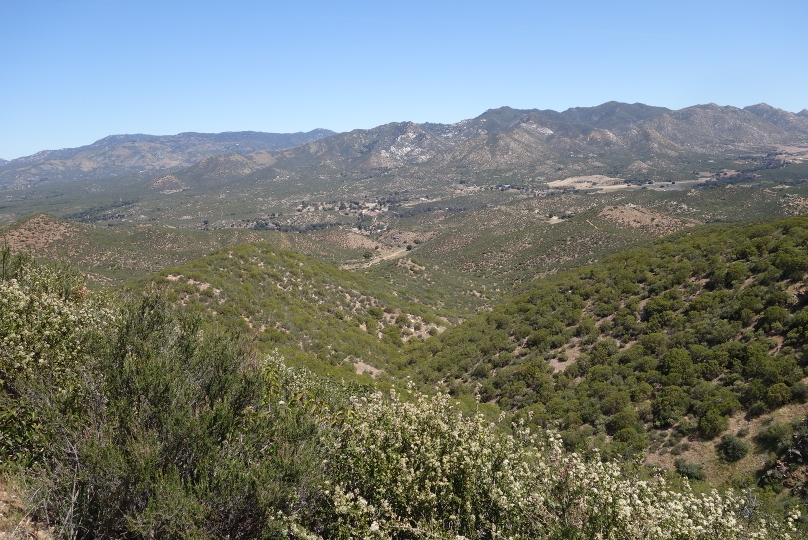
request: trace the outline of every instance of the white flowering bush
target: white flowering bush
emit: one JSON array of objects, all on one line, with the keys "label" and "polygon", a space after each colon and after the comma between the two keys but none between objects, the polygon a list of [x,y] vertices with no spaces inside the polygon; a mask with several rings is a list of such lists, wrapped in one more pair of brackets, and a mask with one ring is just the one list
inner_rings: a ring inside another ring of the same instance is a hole
[{"label": "white flowering bush", "polygon": [[116,317],[100,295],[90,294],[84,286],[82,277],[68,269],[42,265],[25,256],[12,256],[0,250],[0,371],[0,394],[2,401],[0,408],[0,456],[10,459],[18,459],[31,451],[39,424],[36,413],[24,397],[45,401],[57,395],[67,396],[76,385],[86,343],[105,330]]},{"label": "white flowering bush", "polygon": [[661,476],[643,481],[616,462],[588,461],[578,454],[564,452],[560,438],[553,434],[538,438],[522,426],[515,426],[513,436],[503,434],[501,429],[480,417],[461,417],[445,395],[429,396],[415,394],[405,401],[394,393],[388,398],[379,394],[355,400],[337,436],[330,442],[328,468],[332,481],[326,487],[333,515],[331,526],[322,528],[322,536],[336,538],[406,538],[645,539],[722,539],[749,538],[788,539],[793,532],[796,514],[784,521],[766,521],[751,511],[746,498],[737,494],[695,494],[686,487],[674,489]]}]

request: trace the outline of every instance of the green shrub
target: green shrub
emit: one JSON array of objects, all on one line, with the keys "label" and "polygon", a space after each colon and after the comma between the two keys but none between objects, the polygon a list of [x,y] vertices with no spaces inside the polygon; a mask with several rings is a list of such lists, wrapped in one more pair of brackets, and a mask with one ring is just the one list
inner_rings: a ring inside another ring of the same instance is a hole
[{"label": "green shrub", "polygon": [[660,391],[652,402],[652,412],[656,426],[667,427],[676,423],[687,411],[690,405],[690,399],[682,388],[675,386],[667,386]]},{"label": "green shrub", "polygon": [[65,535],[84,537],[89,530],[96,537],[213,537],[254,538],[281,535],[286,528],[281,515],[292,515],[311,495],[322,457],[316,439],[318,430],[309,404],[296,397],[294,381],[274,363],[258,363],[242,340],[201,327],[198,320],[174,314],[159,298],[149,297],[124,307],[119,326],[96,352],[82,385],[75,390],[85,399],[73,416],[51,415],[41,417],[54,433],[45,459],[32,469],[33,487],[39,492],[40,510],[49,523],[58,523]]},{"label": "green shrub", "polygon": [[717,409],[711,408],[699,418],[698,427],[699,432],[702,438],[709,440],[713,439],[728,428],[728,418],[720,413]]},{"label": "green shrub", "polygon": [[790,423],[780,422],[774,422],[759,432],[755,439],[757,443],[761,445],[765,449],[779,453],[790,446],[794,432],[794,427]]},{"label": "green shrub", "polygon": [[[21,255],[14,256],[0,250],[1,265],[0,294],[0,462],[11,461],[29,463],[42,457],[46,452],[52,435],[40,416],[45,412],[58,414],[70,412],[84,397],[73,392],[84,376],[83,350],[102,338],[116,318],[115,312],[105,306],[106,300],[102,295],[90,293],[84,286],[83,277],[66,267],[54,267],[36,263],[30,257]],[[35,402],[48,404],[43,411]]]},{"label": "green shrub", "polygon": [[722,459],[728,462],[733,463],[745,457],[749,451],[749,445],[741,439],[731,434],[727,434],[722,437],[720,442],[716,446],[717,452]]},{"label": "green shrub", "polygon": [[[537,438],[520,424],[514,425],[514,436],[504,436],[480,415],[469,418],[459,415],[445,395],[431,396],[415,394],[402,401],[394,392],[388,399],[380,393],[355,402],[338,435],[329,444],[329,497],[318,514],[323,521],[300,524],[300,534],[315,529],[325,538],[495,538],[502,533],[513,539],[534,539],[647,538],[649,529],[658,539],[699,538],[736,538],[753,529],[773,540],[792,528],[792,519],[759,523],[737,519],[744,500],[738,496],[671,491],[657,480],[641,480],[615,462],[589,461],[563,450],[565,445],[576,447],[582,442],[574,432]],[[689,478],[704,479],[700,466],[680,463],[676,470]],[[631,429],[619,432],[620,438],[641,444],[648,443]]]},{"label": "green shrub", "polygon": [[771,409],[775,409],[790,402],[792,396],[790,388],[784,383],[780,382],[773,385],[767,390],[766,397],[766,403]]},{"label": "green shrub", "polygon": [[684,459],[680,458],[675,461],[675,470],[683,477],[693,480],[704,480],[706,477],[702,466],[698,464],[687,463]]}]

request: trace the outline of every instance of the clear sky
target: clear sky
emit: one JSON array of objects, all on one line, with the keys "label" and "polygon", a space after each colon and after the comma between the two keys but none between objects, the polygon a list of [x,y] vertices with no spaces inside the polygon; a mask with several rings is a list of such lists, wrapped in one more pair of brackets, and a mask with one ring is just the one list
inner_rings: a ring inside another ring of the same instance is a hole
[{"label": "clear sky", "polygon": [[235,0],[224,1],[0,0],[0,157],[10,159],[43,150],[86,145],[109,134],[241,131],[295,132],[320,127],[343,131],[405,120],[451,123],[500,106],[562,110],[576,106],[591,106],[613,100],[679,108],[709,102],[740,107],[762,102],[794,112],[808,107],[808,4],[805,0],[733,1],[648,0],[636,1],[389,1]]}]

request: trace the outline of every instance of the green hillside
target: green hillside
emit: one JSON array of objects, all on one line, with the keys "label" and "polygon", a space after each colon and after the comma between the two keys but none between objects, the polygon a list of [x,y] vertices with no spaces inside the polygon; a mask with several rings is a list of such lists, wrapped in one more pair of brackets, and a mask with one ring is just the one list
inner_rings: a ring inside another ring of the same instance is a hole
[{"label": "green hillside", "polygon": [[808,218],[795,218],[743,226],[716,226],[679,233],[675,239],[607,258],[602,262],[533,282],[522,295],[410,349],[397,367],[426,385],[443,384],[456,396],[478,395],[479,400],[523,417],[534,425],[559,427],[569,448],[601,447],[607,455],[627,455],[647,453],[651,462],[671,451],[704,462],[704,442],[738,432],[748,445],[761,425],[779,418],[804,414],[808,391],[805,376],[808,315],[805,276],[808,269]]},{"label": "green hillside", "polygon": [[0,244],[6,245],[14,252],[28,253],[41,260],[67,262],[86,274],[94,285],[117,285],[144,278],[167,267],[178,266],[203,256],[216,249],[251,242],[270,242],[301,253],[318,256],[321,261],[336,262],[361,259],[363,250],[344,247],[303,234],[290,234],[273,231],[239,228],[224,228],[216,230],[183,229],[146,223],[127,227],[109,227],[63,220],[48,214],[34,214],[0,229]]},{"label": "green hillside", "polygon": [[[164,294],[95,294],[82,286],[82,277],[62,268],[39,265],[30,259],[0,252],[0,462],[4,474],[12,474],[25,499],[24,516],[0,514],[0,527],[27,537],[143,539],[142,538],[724,540],[729,538],[787,540],[804,530],[799,520],[801,505],[795,500],[775,504],[757,493],[729,489],[716,491],[635,464],[588,458],[566,450],[555,432],[532,432],[522,424],[491,423],[481,415],[461,415],[448,395],[429,396],[410,390],[374,393],[367,385],[346,384],[287,367],[278,355],[259,355],[248,335],[218,327],[215,316],[206,323],[193,311],[167,302]],[[288,275],[273,278],[295,290],[296,267],[305,268],[310,260],[257,245],[216,253],[235,260],[227,270],[228,276],[250,269],[247,260],[259,263],[279,258]],[[312,275],[299,274],[327,286],[316,268]],[[179,299],[192,303],[191,293]]]},{"label": "green hillside", "polygon": [[409,294],[386,283],[342,270],[313,258],[266,243],[257,243],[222,249],[182,266],[163,270],[154,277],[139,283],[138,288],[153,284],[167,292],[169,299],[205,316],[213,316],[217,323],[232,327],[253,337],[263,350],[276,349],[290,361],[319,370],[332,370],[338,366],[351,371],[373,373],[380,377],[405,342],[418,340],[443,330],[449,323],[428,306],[414,302]]}]

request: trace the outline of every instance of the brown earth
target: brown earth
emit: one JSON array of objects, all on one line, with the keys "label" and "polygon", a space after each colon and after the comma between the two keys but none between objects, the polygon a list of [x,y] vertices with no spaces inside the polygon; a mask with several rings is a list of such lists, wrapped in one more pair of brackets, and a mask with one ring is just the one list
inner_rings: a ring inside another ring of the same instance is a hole
[{"label": "brown earth", "polygon": [[741,413],[730,417],[728,433],[737,434],[742,428],[748,432],[743,438],[750,445],[751,451],[742,459],[734,464],[726,464],[717,456],[716,445],[721,438],[710,441],[703,441],[696,438],[683,439],[690,447],[677,455],[668,451],[663,453],[647,453],[645,464],[654,465],[671,470],[675,470],[675,461],[680,458],[689,463],[695,463],[702,464],[708,481],[715,483],[727,482],[732,478],[751,474],[760,469],[766,462],[768,456],[764,453],[758,453],[753,442],[755,437],[766,427],[773,422],[787,422],[792,419],[804,417],[808,411],[808,404],[790,404],[773,412],[747,421]]},{"label": "brown earth", "polygon": [[0,241],[6,244],[12,251],[28,253],[37,258],[44,258],[53,260],[78,254],[86,243],[82,236],[79,226],[44,214],[38,214],[24,221],[13,229],[6,231]]},{"label": "brown earth", "polygon": [[26,510],[23,503],[14,487],[7,479],[0,477],[0,540],[50,540],[54,538],[53,532],[44,524],[34,521]]},{"label": "brown earth", "polygon": [[694,226],[697,222],[690,220],[681,220],[668,215],[652,211],[639,206],[630,205],[616,207],[609,206],[602,209],[599,215],[605,220],[621,226],[641,229],[654,236],[665,236],[686,227]]}]

